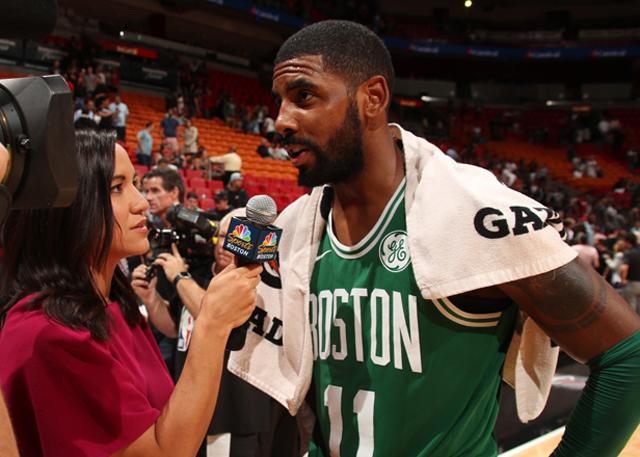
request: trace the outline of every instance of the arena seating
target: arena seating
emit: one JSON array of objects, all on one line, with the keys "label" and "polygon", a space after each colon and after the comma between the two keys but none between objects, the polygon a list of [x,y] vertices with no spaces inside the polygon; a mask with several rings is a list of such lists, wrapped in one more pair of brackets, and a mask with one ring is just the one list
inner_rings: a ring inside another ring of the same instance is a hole
[{"label": "arena seating", "polygon": [[500,141],[488,142],[486,146],[489,151],[501,159],[515,161],[523,160],[527,162],[535,161],[540,165],[546,165],[552,178],[580,191],[601,195],[605,194],[611,191],[615,182],[620,178],[636,179],[621,162],[610,160],[598,147],[592,144],[583,144],[575,146],[580,157],[595,157],[604,174],[602,178],[573,178],[573,164],[567,160],[567,152],[565,148],[556,146],[545,146],[532,144],[519,140]]},{"label": "arena seating", "polygon": [[[247,134],[226,126],[218,119],[209,120],[195,117],[193,124],[198,128],[200,144],[205,147],[208,156],[225,154],[233,145],[243,160],[242,170],[245,188],[250,195],[265,193],[273,197],[280,211],[297,198],[306,192],[296,184],[297,170],[288,162],[261,158],[257,153],[256,149],[260,142],[260,136]],[[159,124],[164,115],[164,100],[160,97],[131,92],[123,92],[123,100],[128,104],[130,112],[127,129],[127,149],[135,162],[136,133],[145,126],[148,121],[153,121],[155,125],[153,132],[155,150],[163,139]],[[200,203],[206,208],[213,206],[209,201],[222,186],[222,182],[204,179],[197,173],[183,170],[187,191],[193,190],[198,192]],[[145,171],[144,167],[139,167],[139,174]],[[178,131],[179,139],[182,134],[182,127]]]}]

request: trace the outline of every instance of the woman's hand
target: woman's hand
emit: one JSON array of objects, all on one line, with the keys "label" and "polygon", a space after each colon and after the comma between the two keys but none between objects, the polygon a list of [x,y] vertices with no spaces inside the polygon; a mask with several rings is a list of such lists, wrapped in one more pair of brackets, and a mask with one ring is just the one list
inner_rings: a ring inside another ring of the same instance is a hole
[{"label": "woman's hand", "polygon": [[260,274],[263,269],[261,265],[253,265],[240,267],[230,264],[212,279],[204,296],[198,320],[203,320],[230,332],[234,327],[238,327],[248,320],[256,304],[256,288],[260,281]]}]

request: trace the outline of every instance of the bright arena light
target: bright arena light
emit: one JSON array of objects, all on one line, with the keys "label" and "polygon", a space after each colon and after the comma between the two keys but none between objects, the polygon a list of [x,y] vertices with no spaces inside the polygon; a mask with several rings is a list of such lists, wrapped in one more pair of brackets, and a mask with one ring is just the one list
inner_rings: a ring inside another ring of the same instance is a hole
[{"label": "bright arena light", "polygon": [[464,5],[467,8],[471,7],[473,3],[472,4],[472,0],[465,0]]}]

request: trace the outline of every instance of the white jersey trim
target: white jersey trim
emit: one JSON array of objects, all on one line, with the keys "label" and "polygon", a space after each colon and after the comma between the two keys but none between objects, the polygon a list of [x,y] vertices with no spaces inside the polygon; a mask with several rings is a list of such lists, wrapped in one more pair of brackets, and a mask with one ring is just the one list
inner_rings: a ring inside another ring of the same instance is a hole
[{"label": "white jersey trim", "polygon": [[444,307],[440,304],[438,300],[431,300],[441,314],[446,318],[456,323],[466,327],[496,327],[500,321],[476,322],[472,322],[461,319],[457,317],[451,313]]},{"label": "white jersey trim", "polygon": [[327,234],[335,253],[340,257],[346,259],[354,259],[362,257],[372,250],[371,249],[377,245],[380,239],[393,218],[397,209],[404,198],[406,178],[403,179],[386,206],[378,220],[374,226],[364,238],[354,246],[347,246],[341,243],[335,236],[333,231],[332,218],[333,209],[329,212],[327,227]]}]

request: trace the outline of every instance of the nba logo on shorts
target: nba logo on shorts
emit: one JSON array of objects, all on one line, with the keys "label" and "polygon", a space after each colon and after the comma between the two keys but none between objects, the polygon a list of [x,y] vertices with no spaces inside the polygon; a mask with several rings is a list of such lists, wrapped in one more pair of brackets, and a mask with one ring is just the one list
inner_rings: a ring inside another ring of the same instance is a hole
[{"label": "nba logo on shorts", "polygon": [[385,236],[379,247],[379,255],[381,262],[386,269],[392,272],[401,272],[410,264],[410,256],[408,246],[408,238],[406,232],[402,231],[393,231]]}]

